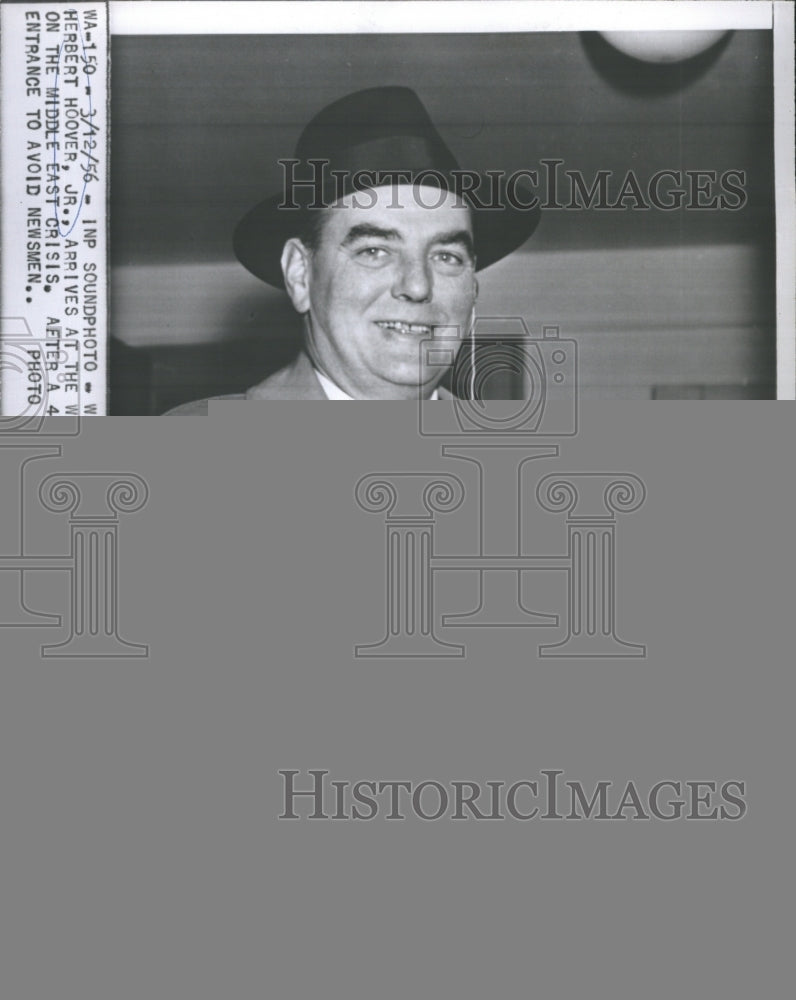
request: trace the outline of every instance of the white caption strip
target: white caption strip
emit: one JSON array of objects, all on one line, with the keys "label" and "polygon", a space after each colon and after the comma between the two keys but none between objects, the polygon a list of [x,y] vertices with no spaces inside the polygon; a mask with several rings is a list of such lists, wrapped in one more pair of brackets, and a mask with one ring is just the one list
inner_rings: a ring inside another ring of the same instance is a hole
[{"label": "white caption strip", "polygon": [[5,4],[0,10],[2,86],[2,217],[0,221],[0,247],[2,251],[2,283],[0,287],[0,413],[4,416],[36,415],[105,414],[107,394],[107,252],[106,205],[108,182],[108,12],[106,3]]}]

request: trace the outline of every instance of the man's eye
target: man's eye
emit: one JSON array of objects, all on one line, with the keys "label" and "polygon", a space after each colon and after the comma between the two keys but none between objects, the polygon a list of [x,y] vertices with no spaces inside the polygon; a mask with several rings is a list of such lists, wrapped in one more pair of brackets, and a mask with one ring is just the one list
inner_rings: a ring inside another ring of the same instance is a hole
[{"label": "man's eye", "polygon": [[366,247],[357,251],[357,256],[375,260],[381,259],[389,253],[386,249],[379,247]]},{"label": "man's eye", "polygon": [[464,258],[459,254],[449,251],[440,251],[435,254],[436,259],[442,263],[448,265],[453,265],[460,266],[464,264]]}]

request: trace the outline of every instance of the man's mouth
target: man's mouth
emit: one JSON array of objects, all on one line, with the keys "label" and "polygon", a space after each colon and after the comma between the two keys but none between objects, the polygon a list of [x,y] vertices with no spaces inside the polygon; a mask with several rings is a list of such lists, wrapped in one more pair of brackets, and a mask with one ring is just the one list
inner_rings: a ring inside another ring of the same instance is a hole
[{"label": "man's mouth", "polygon": [[375,322],[381,328],[401,335],[414,337],[425,336],[431,336],[434,329],[433,325],[424,324],[410,323],[394,320],[381,320]]}]

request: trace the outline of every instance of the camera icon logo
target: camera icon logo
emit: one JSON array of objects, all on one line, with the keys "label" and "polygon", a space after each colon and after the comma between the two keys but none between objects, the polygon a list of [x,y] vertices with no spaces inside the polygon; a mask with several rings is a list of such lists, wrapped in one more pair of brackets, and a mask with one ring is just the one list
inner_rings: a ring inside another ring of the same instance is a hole
[{"label": "camera icon logo", "polygon": [[562,339],[557,326],[543,326],[541,338],[531,336],[522,317],[482,317],[476,320],[472,333],[467,338],[435,337],[422,341],[420,363],[426,370],[435,366],[450,371],[450,386],[455,398],[452,409],[420,405],[419,434],[434,437],[466,434],[547,437],[571,436],[577,433],[578,402],[577,343],[571,339]]},{"label": "camera icon logo", "polygon": [[17,435],[76,436],[79,432],[79,414],[52,416],[49,395],[48,359],[55,357],[54,348],[43,340],[34,336],[27,321],[22,317],[0,317],[0,436]]}]

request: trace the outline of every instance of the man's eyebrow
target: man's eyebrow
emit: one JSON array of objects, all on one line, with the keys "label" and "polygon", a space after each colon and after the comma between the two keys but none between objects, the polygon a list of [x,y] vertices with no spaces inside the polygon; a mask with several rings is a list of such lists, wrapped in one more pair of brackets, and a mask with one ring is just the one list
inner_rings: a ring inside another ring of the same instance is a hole
[{"label": "man's eyebrow", "polygon": [[376,238],[388,240],[401,240],[400,234],[397,230],[391,229],[386,229],[370,224],[363,223],[352,226],[348,231],[340,246],[348,246],[353,243],[362,238]]}]

